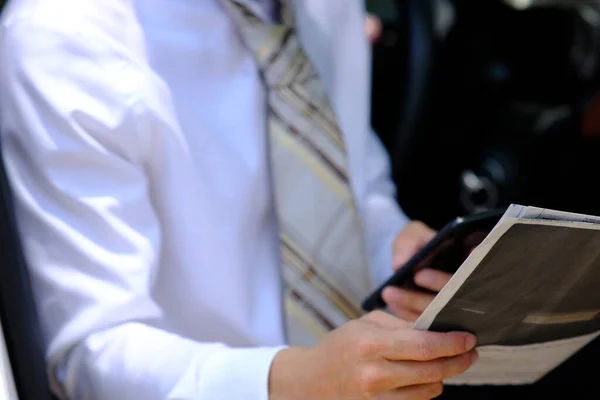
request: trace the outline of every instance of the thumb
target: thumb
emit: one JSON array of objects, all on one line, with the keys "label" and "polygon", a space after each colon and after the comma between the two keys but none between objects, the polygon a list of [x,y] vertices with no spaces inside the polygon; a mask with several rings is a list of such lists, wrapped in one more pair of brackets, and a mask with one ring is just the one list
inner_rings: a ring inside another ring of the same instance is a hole
[{"label": "thumb", "polygon": [[417,238],[421,241],[423,245],[430,241],[438,233],[427,225],[420,221],[412,221],[408,227],[407,226],[407,231],[413,236]]},{"label": "thumb", "polygon": [[393,247],[392,268],[396,270],[406,263],[412,256],[424,246],[436,235],[436,231],[435,231],[421,221],[411,221],[397,237]]},{"label": "thumb", "polygon": [[405,264],[425,243],[424,241],[417,237],[399,237],[396,242],[393,250],[392,261],[392,269],[397,270]]}]

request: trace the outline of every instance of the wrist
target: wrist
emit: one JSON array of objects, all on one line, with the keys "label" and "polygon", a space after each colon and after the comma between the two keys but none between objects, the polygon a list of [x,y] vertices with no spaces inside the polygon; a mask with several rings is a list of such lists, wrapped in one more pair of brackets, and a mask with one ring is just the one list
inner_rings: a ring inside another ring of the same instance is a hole
[{"label": "wrist", "polygon": [[310,363],[310,358],[311,348],[305,347],[291,347],[279,351],[274,358],[271,367],[269,377],[269,400],[304,400],[309,398],[315,400],[311,387],[315,383],[313,378],[311,377],[312,373]]}]

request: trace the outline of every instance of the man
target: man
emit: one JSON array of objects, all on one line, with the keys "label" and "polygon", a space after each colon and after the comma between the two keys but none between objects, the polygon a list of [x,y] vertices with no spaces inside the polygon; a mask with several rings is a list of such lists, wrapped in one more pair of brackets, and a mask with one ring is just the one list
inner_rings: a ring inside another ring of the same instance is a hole
[{"label": "man", "polygon": [[368,101],[369,88],[368,47],[364,32],[364,13],[359,1],[333,0],[260,1],[253,0],[14,0],[4,12],[1,54],[3,152],[14,191],[19,224],[48,345],[48,364],[54,391],[65,399],[259,400],[264,399],[428,399],[439,395],[443,379],[463,372],[475,359],[473,336],[462,333],[413,332],[404,321],[383,312],[360,316],[358,306],[365,295],[390,274],[392,243],[396,243],[396,265],[429,239],[433,232],[419,222],[408,223],[396,205],[385,153],[369,128]]}]

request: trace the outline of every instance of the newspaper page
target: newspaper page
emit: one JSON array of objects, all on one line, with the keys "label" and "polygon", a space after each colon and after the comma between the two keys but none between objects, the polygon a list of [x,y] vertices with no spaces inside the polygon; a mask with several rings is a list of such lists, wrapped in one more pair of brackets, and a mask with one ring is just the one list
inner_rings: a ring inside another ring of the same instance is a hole
[{"label": "newspaper page", "polygon": [[517,385],[534,383],[600,335],[600,218],[537,208],[513,205],[483,242],[474,250],[449,282],[415,323],[415,329],[441,331],[468,331],[477,335],[480,358],[469,371],[445,382],[449,384],[490,385]]}]

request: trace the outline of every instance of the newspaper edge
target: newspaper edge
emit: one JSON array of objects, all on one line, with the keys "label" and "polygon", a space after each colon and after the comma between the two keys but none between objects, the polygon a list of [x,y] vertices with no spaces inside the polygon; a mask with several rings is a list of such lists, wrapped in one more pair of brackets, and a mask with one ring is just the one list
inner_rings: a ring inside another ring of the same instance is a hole
[{"label": "newspaper edge", "polygon": [[428,330],[437,316],[454,296],[456,293],[502,236],[515,224],[543,225],[550,226],[560,226],[584,229],[600,230],[600,225],[596,223],[564,220],[534,219],[517,217],[527,212],[528,207],[516,206],[517,207],[523,207],[519,210],[510,208],[482,243],[472,252],[446,285],[437,295],[413,325],[413,328],[417,330]]}]

